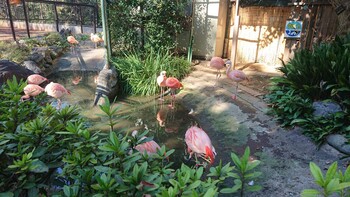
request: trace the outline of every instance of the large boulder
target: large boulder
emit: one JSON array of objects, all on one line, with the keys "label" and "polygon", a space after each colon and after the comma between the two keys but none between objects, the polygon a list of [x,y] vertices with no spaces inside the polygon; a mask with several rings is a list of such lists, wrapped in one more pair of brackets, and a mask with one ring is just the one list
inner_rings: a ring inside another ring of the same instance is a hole
[{"label": "large boulder", "polygon": [[13,78],[15,75],[18,81],[21,79],[26,80],[29,75],[34,74],[34,72],[20,65],[8,60],[0,60],[0,86],[8,80]]}]

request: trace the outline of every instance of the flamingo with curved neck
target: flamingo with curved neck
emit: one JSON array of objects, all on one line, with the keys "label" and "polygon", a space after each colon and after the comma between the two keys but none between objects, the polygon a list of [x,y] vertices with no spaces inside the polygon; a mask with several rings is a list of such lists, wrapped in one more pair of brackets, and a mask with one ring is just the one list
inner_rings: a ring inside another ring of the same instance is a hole
[{"label": "flamingo with curved neck", "polygon": [[235,82],[236,82],[235,94],[232,95],[232,99],[235,100],[237,99],[238,89],[239,82],[246,80],[250,81],[249,80],[243,71],[239,70],[234,70],[236,69],[231,70],[232,66],[232,63],[229,59],[224,63],[229,65],[226,71],[226,74],[228,78]]}]

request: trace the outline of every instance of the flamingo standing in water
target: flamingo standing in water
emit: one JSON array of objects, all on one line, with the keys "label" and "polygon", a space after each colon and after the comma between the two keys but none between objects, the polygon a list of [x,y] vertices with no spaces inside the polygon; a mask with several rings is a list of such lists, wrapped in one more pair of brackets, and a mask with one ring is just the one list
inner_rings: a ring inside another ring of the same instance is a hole
[{"label": "flamingo standing in water", "polygon": [[48,81],[48,79],[38,74],[31,74],[33,75],[29,75],[27,78],[27,80],[28,84],[32,84],[39,85],[44,82],[47,81]]},{"label": "flamingo standing in water", "polygon": [[161,71],[159,76],[157,78],[157,84],[160,86],[161,90],[160,96],[159,100],[163,100],[161,101],[165,100],[163,99],[164,93],[164,89],[166,86],[166,79],[167,79],[166,75],[166,71]]},{"label": "flamingo standing in water", "polygon": [[79,43],[75,38],[74,36],[68,36],[67,39],[68,42],[70,43],[72,52],[75,53],[75,45],[79,44]]},{"label": "flamingo standing in water", "polygon": [[[139,144],[134,148],[140,152],[140,153],[149,155],[150,156],[157,153],[158,152],[156,151],[161,149],[159,145],[153,140],[146,142]],[[135,137],[139,131],[135,130],[132,132],[132,136]],[[146,137],[144,136],[140,139],[145,139]]]},{"label": "flamingo standing in water", "polygon": [[175,96],[176,90],[181,88],[182,87],[183,87],[182,83],[179,82],[179,80],[173,77],[169,77],[168,79],[167,77],[165,84],[166,82],[166,86],[170,88],[171,92],[171,96],[172,98],[170,106],[172,109],[174,106]]},{"label": "flamingo standing in water", "polygon": [[210,67],[214,69],[217,69],[216,78],[216,80],[215,85],[221,76],[221,71],[219,71],[225,67],[225,63],[223,59],[220,57],[213,57],[210,62]]},{"label": "flamingo standing in water", "polygon": [[57,99],[58,103],[57,105],[57,109],[60,109],[61,105],[61,100],[59,99],[65,95],[65,94],[69,94],[70,96],[71,92],[66,89],[61,84],[57,83],[50,82],[45,88],[45,92],[50,96],[56,99]]},{"label": "flamingo standing in water", "polygon": [[103,42],[103,39],[96,34],[92,33],[91,32],[90,37],[91,41],[95,44],[95,48],[97,48],[97,44],[100,42]]},{"label": "flamingo standing in water", "polygon": [[189,157],[190,159],[194,153],[196,157],[199,156],[205,160],[210,162],[210,165],[214,163],[215,156],[216,154],[215,149],[213,146],[209,137],[204,130],[196,126],[192,126],[186,131],[185,136],[185,141],[187,145],[187,149],[190,155]]},{"label": "flamingo standing in water", "polygon": [[23,91],[25,95],[21,97],[21,99],[22,101],[30,98],[31,96],[34,97],[38,95],[42,92],[44,91],[44,87],[43,89],[41,86],[34,84],[29,84],[24,87]]},{"label": "flamingo standing in water", "polygon": [[225,61],[227,62],[225,63],[229,65],[229,66],[226,71],[226,75],[227,75],[229,79],[234,80],[232,81],[236,82],[235,94],[232,97],[233,100],[236,100],[238,92],[238,86],[239,82],[246,80],[250,81],[249,80],[243,71],[239,70],[231,70],[232,66],[232,62],[229,60]]}]

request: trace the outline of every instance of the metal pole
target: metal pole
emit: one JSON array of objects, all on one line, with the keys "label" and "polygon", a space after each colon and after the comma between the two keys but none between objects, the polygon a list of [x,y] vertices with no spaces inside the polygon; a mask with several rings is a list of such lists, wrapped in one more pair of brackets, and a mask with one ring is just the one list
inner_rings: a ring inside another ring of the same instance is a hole
[{"label": "metal pole", "polygon": [[101,5],[102,21],[103,33],[104,39],[104,43],[107,49],[107,67],[109,70],[109,61],[111,57],[110,39],[109,34],[107,19],[106,2],[106,0],[101,0]]},{"label": "metal pole", "polygon": [[59,21],[57,9],[56,3],[54,3],[55,18],[56,24],[56,29],[58,33],[59,31]]},{"label": "metal pole", "polygon": [[9,0],[6,0],[7,4],[8,11],[10,23],[11,28],[12,32],[12,34],[14,41],[16,41],[16,37],[13,23],[12,15],[10,5]]},{"label": "metal pole", "polygon": [[98,8],[96,3],[95,6],[93,9],[93,21],[94,33],[96,34],[97,19],[96,15],[97,17]]},{"label": "metal pole", "polygon": [[81,6],[79,6],[79,9],[80,21],[81,33],[83,33],[83,19]]},{"label": "metal pole", "polygon": [[233,69],[235,69],[236,63],[237,44],[238,39],[239,23],[239,0],[236,0],[236,11],[234,23],[234,27],[233,34],[232,43],[231,56],[231,60],[233,64]]},{"label": "metal pole", "polygon": [[30,39],[29,23],[28,20],[27,11],[26,7],[25,0],[22,0],[23,10],[24,8],[24,14],[26,26],[27,34]]}]

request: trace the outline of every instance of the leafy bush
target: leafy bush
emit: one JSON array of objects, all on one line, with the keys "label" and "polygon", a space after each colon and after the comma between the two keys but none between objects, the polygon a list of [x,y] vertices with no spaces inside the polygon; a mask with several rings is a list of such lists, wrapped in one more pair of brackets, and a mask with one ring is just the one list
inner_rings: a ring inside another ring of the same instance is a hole
[{"label": "leafy bush", "polygon": [[190,72],[191,67],[190,63],[182,58],[177,57],[173,57],[168,51],[165,52],[161,50],[157,51],[151,49],[147,54],[146,52],[144,58],[141,53],[134,53],[126,54],[124,58],[116,59],[116,58],[112,60],[113,64],[116,68],[119,73],[119,80],[121,84],[124,94],[147,95],[154,95],[159,92],[159,88],[156,82],[156,79],[159,75],[162,70],[166,71],[168,76],[176,77],[180,80]]},{"label": "leafy bush", "polygon": [[277,77],[271,79],[272,83],[271,87],[271,91],[266,97],[268,103],[270,107],[269,113],[275,116],[277,120],[281,123],[282,126],[291,126],[293,121],[292,120],[305,118],[309,117],[313,110],[312,107],[312,101],[307,98],[302,98],[300,92],[299,94],[297,90],[293,89],[289,82],[284,78]]},{"label": "leafy bush", "polygon": [[303,96],[312,100],[316,100],[333,99],[347,106],[350,104],[350,83],[349,79],[350,73],[350,34],[343,37],[336,37],[334,41],[330,43],[323,43],[318,46],[314,46],[313,52],[305,49],[296,52],[294,58],[287,63],[283,63],[283,67],[279,68],[284,74],[285,79],[289,82],[293,89],[298,90]]},{"label": "leafy bush", "polygon": [[341,171],[337,171],[338,166],[336,162],[332,163],[330,167],[328,169],[325,175],[325,177],[321,170],[315,163],[311,162],[310,165],[310,169],[311,173],[314,178],[315,182],[321,189],[306,189],[302,191],[301,196],[304,197],[317,197],[321,196],[325,197],[332,196],[337,193],[337,196],[345,197],[350,195],[349,191],[350,183],[350,167],[348,166],[344,173],[344,175]]},{"label": "leafy bush", "polygon": [[0,59],[5,59],[10,60],[17,63],[22,63],[29,55],[31,51],[32,50],[28,47],[24,45],[18,45],[14,42],[0,41]]},{"label": "leafy bush", "polygon": [[188,17],[186,14],[186,6],[188,6],[188,0],[168,1],[155,1],[133,0],[131,1],[110,1],[108,8],[108,20],[111,39],[113,49],[113,53],[118,55],[130,51],[138,50],[143,51],[150,48],[155,48],[158,50],[164,49],[163,50],[175,48],[177,44],[176,40],[177,35],[181,33],[189,22]]},{"label": "leafy bush", "polygon": [[62,37],[58,32],[53,32],[55,33],[50,33],[46,36],[44,37],[45,43],[48,46],[55,46],[55,45],[64,47],[68,47],[69,45],[65,39],[63,38]]},{"label": "leafy bush", "polygon": [[[1,100],[0,105],[0,156],[1,162],[0,167],[0,196],[129,196],[142,196],[146,195],[157,196],[216,196],[218,192],[231,193],[238,191],[255,191],[261,187],[257,185],[253,186],[247,184],[247,181],[254,180],[259,177],[260,173],[255,171],[260,162],[248,160],[250,152],[248,147],[240,159],[234,152],[231,157],[236,166],[230,166],[230,162],[222,167],[221,162],[219,166],[210,168],[210,173],[205,176],[203,167],[193,168],[182,164],[180,169],[171,169],[172,162],[168,160],[174,150],[167,150],[164,146],[154,155],[143,154],[135,150],[134,146],[148,141],[153,138],[142,138],[147,135],[147,131],[135,136],[130,136],[113,130],[113,126],[117,120],[116,109],[111,107],[108,100],[100,108],[108,119],[111,130],[108,134],[89,131],[85,120],[80,117],[77,107],[66,107],[58,111],[50,105],[45,104],[46,95],[43,94],[29,101],[20,101],[21,93],[25,84],[18,84],[15,80],[8,82],[2,87],[4,91],[0,93]],[[224,187],[223,181],[233,179],[234,186],[228,189]]]},{"label": "leafy bush", "polygon": [[[350,102],[350,33],[346,36],[342,37],[336,37],[335,40],[329,43],[323,43],[314,47],[312,51],[305,49],[296,52],[294,58],[287,63],[282,62],[283,66],[279,69],[285,76],[272,78],[273,84],[271,92],[266,98],[271,107],[271,111],[281,121],[283,126],[298,125],[303,126],[305,134],[312,137],[317,143],[321,143],[328,134],[335,133],[343,133],[348,134],[350,122],[348,120],[349,116]],[[333,100],[341,105],[343,112],[335,114],[331,117],[327,118],[322,118],[312,117],[312,102],[318,100]]]}]

